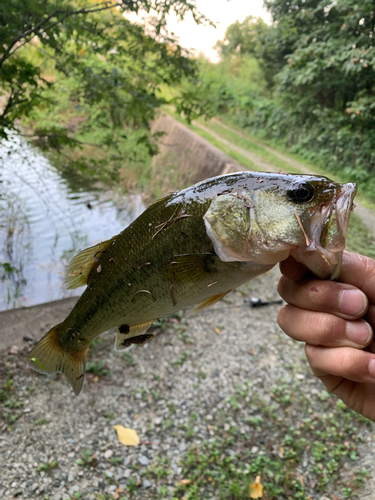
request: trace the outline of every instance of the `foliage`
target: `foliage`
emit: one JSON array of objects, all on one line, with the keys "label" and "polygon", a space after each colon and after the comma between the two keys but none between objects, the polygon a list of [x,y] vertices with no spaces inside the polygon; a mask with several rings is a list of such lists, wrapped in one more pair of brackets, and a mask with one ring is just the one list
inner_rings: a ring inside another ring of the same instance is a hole
[{"label": "foliage", "polygon": [[247,16],[243,22],[237,21],[229,26],[225,33],[224,41],[218,41],[215,47],[220,53],[222,58],[235,54],[248,54],[258,56],[262,53],[261,43],[263,35],[269,30],[268,26],[262,19],[251,16]]},{"label": "foliage", "polygon": [[[44,149],[62,151],[90,146],[91,160],[84,162],[83,155],[75,154],[81,168],[96,168],[105,165],[109,153],[117,165],[126,152],[135,152],[140,145],[140,160],[156,151],[155,138],[150,137],[149,124],[155,117],[158,107],[166,101],[158,95],[160,85],[175,85],[184,78],[194,78],[197,65],[168,33],[165,26],[165,15],[174,10],[181,19],[189,11],[198,23],[208,21],[198,11],[194,2],[183,0],[33,0],[14,0],[10,2],[0,1],[0,96],[3,104],[0,119],[0,137],[7,137],[10,130],[18,128],[19,120],[29,119],[29,134]],[[142,9],[155,15],[145,27],[131,22],[122,14],[138,13]],[[191,107],[181,96],[178,103],[188,115]],[[129,139],[132,148],[123,146]]]},{"label": "foliage", "polygon": [[[262,21],[249,17],[242,23],[236,22],[227,29],[224,41],[216,43],[223,60],[214,71],[202,66],[202,78],[208,88],[220,88],[220,92],[213,94],[211,108],[219,115],[225,115],[236,124],[250,129],[252,133],[276,141],[327,171],[339,173],[343,180],[351,180],[359,183],[361,191],[375,200],[375,182],[374,178],[375,148],[375,88],[373,84],[375,73],[373,38],[375,23],[374,3],[369,0],[360,3],[350,0],[335,2],[328,0],[266,0],[265,4],[272,16],[273,24],[266,27]],[[256,59],[265,82],[254,89],[236,86],[243,73],[235,74],[228,72],[229,77],[219,79],[220,69],[234,64],[244,56]],[[222,83],[221,89],[217,84],[217,79]]]}]

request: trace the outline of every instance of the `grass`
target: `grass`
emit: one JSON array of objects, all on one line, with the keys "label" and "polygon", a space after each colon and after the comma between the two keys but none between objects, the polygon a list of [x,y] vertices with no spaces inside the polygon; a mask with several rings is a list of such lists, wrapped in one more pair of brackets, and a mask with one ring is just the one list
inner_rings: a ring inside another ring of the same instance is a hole
[{"label": "grass", "polygon": [[285,172],[302,173],[300,171],[271,152],[267,151],[262,143],[251,136],[246,134],[246,137],[235,132],[227,129],[221,126],[216,122],[210,122],[199,120],[204,126],[240,147],[258,156],[262,160]]},{"label": "grass", "polygon": [[[340,183],[349,181],[345,176],[332,172],[327,173],[323,168],[315,164],[308,162],[302,155],[291,152],[288,148],[277,142],[264,137],[260,138],[253,135],[246,129],[242,128],[230,120],[230,118],[225,118],[222,122],[233,130],[229,131],[218,123],[209,122],[200,120],[202,124],[244,149],[256,153],[259,157],[268,162],[280,167],[283,171],[295,173],[302,173],[300,171],[263,148],[267,146],[295,161],[319,175],[327,176],[336,182]],[[364,206],[375,211],[375,202],[366,198],[361,193],[355,198]],[[221,148],[218,141],[216,142],[217,147]]]},{"label": "grass", "polygon": [[[175,484],[172,500],[197,500],[214,497],[223,500],[241,500],[249,497],[249,488],[258,475],[264,490],[264,498],[268,500],[304,500],[313,495],[322,495],[327,492],[328,485],[335,485],[335,493],[341,498],[356,498],[365,481],[366,471],[355,466],[359,456],[356,448],[363,441],[360,426],[373,425],[344,406],[343,402],[336,402],[325,390],[315,396],[306,395],[301,384],[281,381],[271,389],[270,402],[253,392],[248,385],[236,391],[228,400],[227,408],[210,423],[211,438],[190,448],[180,462],[182,480]],[[170,473],[168,463],[160,458],[157,464],[150,468],[149,473],[154,476],[160,486]],[[254,415],[244,419],[245,413]],[[311,411],[312,403],[316,413]]]},{"label": "grass", "polygon": [[349,227],[347,235],[347,250],[367,256],[375,260],[375,239],[372,233],[362,221],[359,216],[354,213],[351,216]]}]

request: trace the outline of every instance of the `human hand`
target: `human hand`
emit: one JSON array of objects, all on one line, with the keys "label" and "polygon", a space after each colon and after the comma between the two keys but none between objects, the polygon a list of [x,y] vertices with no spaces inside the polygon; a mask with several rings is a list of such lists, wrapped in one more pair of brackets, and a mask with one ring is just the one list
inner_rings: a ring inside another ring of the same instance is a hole
[{"label": "human hand", "polygon": [[322,380],[328,391],[337,395],[349,407],[375,422],[375,343],[373,339],[373,330],[375,326],[375,261],[361,255],[344,252],[340,282],[317,280],[301,265],[290,258],[280,264],[280,268],[283,275],[280,280],[278,290],[281,296],[288,304],[279,311],[278,322],[281,328],[292,338],[306,343],[305,352],[313,373]]}]

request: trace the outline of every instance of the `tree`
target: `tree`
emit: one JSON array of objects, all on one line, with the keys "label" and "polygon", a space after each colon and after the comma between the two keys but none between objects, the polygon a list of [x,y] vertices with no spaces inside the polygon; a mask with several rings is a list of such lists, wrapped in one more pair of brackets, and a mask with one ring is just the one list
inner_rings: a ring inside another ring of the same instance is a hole
[{"label": "tree", "polygon": [[261,51],[261,41],[262,37],[268,30],[268,25],[260,18],[256,18],[252,16],[247,16],[243,22],[237,21],[229,26],[226,30],[224,40],[217,42],[215,48],[220,51],[221,57],[224,58],[237,53],[253,55],[253,56],[258,57]]},{"label": "tree", "polygon": [[[53,116],[63,100],[65,107],[65,120],[45,120],[42,127],[33,130],[33,136],[37,136],[40,144],[48,148],[60,149],[65,145],[76,146],[80,141],[80,132],[86,133],[93,122],[103,131],[97,145],[106,145],[116,136],[126,139],[126,127],[145,130],[145,134],[139,134],[138,140],[147,145],[152,153],[155,148],[147,133],[149,121],[153,119],[159,106],[165,102],[158,93],[161,85],[175,85],[184,78],[194,78],[197,71],[195,63],[166,30],[166,15],[173,10],[182,18],[190,11],[197,23],[207,22],[206,18],[198,12],[194,1],[182,0],[27,0],[0,0],[0,92],[2,107],[0,118],[0,136],[6,138],[11,130],[19,129],[18,122],[28,117],[32,119],[41,111]],[[146,28],[130,22],[124,15],[142,10],[155,15]],[[74,110],[81,113],[80,119],[71,120]],[[193,109],[181,99],[186,113]]]},{"label": "tree", "polygon": [[335,2],[331,0],[266,0],[266,4],[277,24],[275,28],[287,41],[291,51],[285,57],[284,65],[278,77],[279,89],[295,103],[312,110],[319,106],[324,108],[333,109],[349,115],[355,115],[361,120],[365,119],[367,126],[374,126],[375,90],[374,85],[375,69],[373,53],[373,42],[375,23],[375,6],[373,0],[364,0],[360,2],[353,0],[342,0]]}]

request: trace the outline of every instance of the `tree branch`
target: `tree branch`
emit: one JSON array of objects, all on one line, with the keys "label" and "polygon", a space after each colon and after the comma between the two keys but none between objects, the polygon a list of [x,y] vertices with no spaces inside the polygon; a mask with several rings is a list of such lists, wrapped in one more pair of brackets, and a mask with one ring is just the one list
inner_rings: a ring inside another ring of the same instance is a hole
[{"label": "tree branch", "polygon": [[[122,5],[117,1],[113,2],[109,0],[103,4],[97,4],[91,8],[86,7],[75,11],[71,11],[56,9],[50,14],[36,25],[31,27],[15,38],[10,43],[5,53],[0,59],[0,68],[4,62],[18,50],[27,43],[35,36],[37,36],[44,25],[53,18],[61,14],[65,14],[65,15],[44,29],[49,29],[61,23],[70,17],[77,15],[85,15],[110,9]],[[22,43],[17,43],[22,41]]]}]

